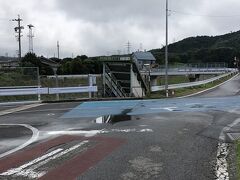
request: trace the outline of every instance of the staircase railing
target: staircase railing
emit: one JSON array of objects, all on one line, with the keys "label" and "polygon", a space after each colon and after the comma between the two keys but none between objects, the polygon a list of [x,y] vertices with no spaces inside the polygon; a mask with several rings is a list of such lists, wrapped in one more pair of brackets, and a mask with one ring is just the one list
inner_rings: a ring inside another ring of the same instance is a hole
[{"label": "staircase railing", "polygon": [[118,82],[116,77],[115,77],[113,73],[112,74],[108,66],[106,66],[105,69],[105,75],[106,83],[111,90],[114,95],[118,97],[127,97],[127,95],[124,91],[120,84]]}]

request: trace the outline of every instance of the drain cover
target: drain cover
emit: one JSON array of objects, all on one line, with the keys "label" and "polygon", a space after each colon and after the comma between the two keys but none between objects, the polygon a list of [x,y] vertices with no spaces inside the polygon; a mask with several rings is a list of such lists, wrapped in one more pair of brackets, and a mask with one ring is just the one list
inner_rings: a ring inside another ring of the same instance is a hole
[{"label": "drain cover", "polygon": [[239,140],[240,138],[240,133],[227,133],[227,134],[231,140]]}]

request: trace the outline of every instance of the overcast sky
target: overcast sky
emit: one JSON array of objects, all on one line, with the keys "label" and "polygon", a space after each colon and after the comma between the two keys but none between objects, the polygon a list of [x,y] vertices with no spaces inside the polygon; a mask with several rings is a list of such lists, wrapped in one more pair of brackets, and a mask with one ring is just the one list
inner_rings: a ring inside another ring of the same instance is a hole
[{"label": "overcast sky", "polygon": [[[135,51],[141,47],[148,50],[155,48],[160,48],[165,42],[165,0],[0,0],[0,55],[5,55],[7,52],[9,56],[16,56],[17,44],[14,31],[16,23],[8,20],[16,18],[19,13],[23,21],[24,30],[22,39],[23,55],[28,51],[28,30],[27,25],[32,24],[35,26],[34,31],[34,50],[37,55],[43,55],[49,57],[53,57],[56,52],[56,43],[59,39],[61,49],[60,58],[85,54],[89,56],[102,55],[107,55],[127,52],[126,45],[128,41],[131,43],[131,50]],[[172,43],[190,36],[205,35],[218,35],[240,30],[240,0],[169,0],[169,9],[171,10],[169,20],[169,41]]]}]

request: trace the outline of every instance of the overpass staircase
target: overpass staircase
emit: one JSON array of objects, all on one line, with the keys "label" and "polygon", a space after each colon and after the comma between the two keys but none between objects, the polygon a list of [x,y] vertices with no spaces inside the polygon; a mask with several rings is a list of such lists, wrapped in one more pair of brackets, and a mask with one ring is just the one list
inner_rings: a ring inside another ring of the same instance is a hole
[{"label": "overpass staircase", "polygon": [[116,60],[114,61],[104,61],[103,66],[103,96],[106,97],[142,97],[146,96],[147,91],[149,90],[147,84],[146,86],[145,78],[141,75],[139,70],[137,66],[134,61],[128,60],[130,61],[124,61]]}]

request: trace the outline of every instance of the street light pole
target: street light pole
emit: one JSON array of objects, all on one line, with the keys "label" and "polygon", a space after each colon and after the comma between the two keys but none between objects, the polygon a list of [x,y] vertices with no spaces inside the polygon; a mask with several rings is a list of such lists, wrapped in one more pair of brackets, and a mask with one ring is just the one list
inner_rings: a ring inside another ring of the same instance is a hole
[{"label": "street light pole", "polygon": [[166,97],[167,97],[169,96],[168,91],[168,11],[169,13],[168,6],[168,0],[166,0],[166,39],[165,54],[165,87]]}]

